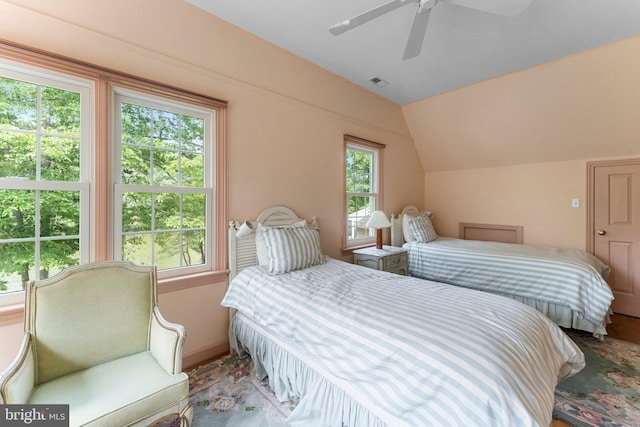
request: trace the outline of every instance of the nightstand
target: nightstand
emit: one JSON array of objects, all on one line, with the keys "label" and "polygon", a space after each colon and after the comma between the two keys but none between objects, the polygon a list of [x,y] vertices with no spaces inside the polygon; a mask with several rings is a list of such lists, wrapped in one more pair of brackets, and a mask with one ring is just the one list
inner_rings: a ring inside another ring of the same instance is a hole
[{"label": "nightstand", "polygon": [[374,247],[370,247],[359,249],[353,251],[354,259],[354,264],[402,275],[408,275],[408,269],[407,250],[399,247],[388,246],[383,246],[382,250]]}]

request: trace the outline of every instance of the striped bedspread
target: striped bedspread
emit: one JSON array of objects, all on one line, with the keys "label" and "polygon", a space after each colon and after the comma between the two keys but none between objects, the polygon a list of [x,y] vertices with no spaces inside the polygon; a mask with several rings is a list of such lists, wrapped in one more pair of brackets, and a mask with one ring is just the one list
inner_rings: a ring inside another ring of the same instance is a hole
[{"label": "striped bedspread", "polygon": [[[584,366],[584,358],[577,346],[552,322],[535,310],[511,299],[467,289],[379,271],[330,259],[328,263],[271,277],[260,267],[245,268],[231,283],[222,305],[240,310],[236,318],[246,318],[278,346],[278,351],[255,350],[254,363],[272,365],[270,382],[278,394],[281,387],[307,391],[287,421],[292,425],[338,425],[439,426],[548,426],[551,421],[555,386],[559,380],[574,374]],[[378,423],[363,422],[352,415],[361,407]],[[237,338],[249,340],[250,334],[239,333]],[[303,365],[289,361],[291,357]]]},{"label": "striped bedspread", "polygon": [[505,295],[512,295],[544,301],[569,307],[581,317],[596,325],[603,324],[613,300],[613,294],[605,279],[609,273],[609,267],[592,255],[584,251],[577,250],[448,238],[440,238],[429,243],[407,242],[402,246],[409,250],[408,259],[410,275],[422,278]]}]

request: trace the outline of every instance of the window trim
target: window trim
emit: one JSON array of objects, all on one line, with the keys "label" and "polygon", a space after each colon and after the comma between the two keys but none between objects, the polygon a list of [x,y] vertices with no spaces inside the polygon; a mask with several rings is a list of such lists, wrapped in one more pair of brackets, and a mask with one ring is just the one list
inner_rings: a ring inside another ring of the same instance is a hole
[{"label": "window trim", "polygon": [[[212,163],[213,153],[216,145],[215,132],[217,110],[207,107],[187,103],[173,99],[169,101],[165,98],[138,92],[112,85],[112,120],[110,120],[113,138],[112,160],[113,168],[113,224],[114,230],[111,234],[112,242],[112,258],[120,260],[122,256],[120,249],[122,242],[122,216],[121,205],[117,196],[127,191],[160,193],[165,192],[175,194],[205,194],[207,202],[205,213],[205,224],[211,224],[205,227],[206,233],[205,252],[207,256],[204,264],[181,267],[158,271],[158,279],[163,279],[203,273],[213,270],[213,262],[208,255],[215,253],[213,245],[215,238],[215,218],[211,209],[211,205],[216,205],[215,196],[215,184],[213,173],[216,165]],[[121,167],[122,141],[117,137],[121,119],[119,107],[123,103],[134,103],[141,106],[154,109],[162,108],[175,113],[186,114],[203,119],[206,124],[206,130],[205,143],[209,145],[204,154],[204,164],[209,166],[205,170],[203,187],[193,187],[122,184],[121,179]]]},{"label": "window trim", "polygon": [[345,133],[344,138],[342,157],[343,170],[342,187],[343,212],[342,219],[342,251],[343,255],[348,255],[354,250],[360,248],[370,246],[375,243],[375,236],[368,238],[363,238],[356,241],[350,241],[347,234],[347,223],[348,209],[346,183],[346,153],[349,147],[361,148],[364,151],[375,151],[376,164],[375,169],[376,172],[374,177],[376,189],[372,194],[376,194],[377,203],[376,210],[384,210],[384,149],[387,145],[350,135]]},{"label": "window trim", "polygon": [[[54,75],[73,80],[84,80],[94,86],[90,114],[94,125],[91,130],[91,168],[92,192],[90,202],[91,216],[90,261],[104,261],[112,259],[112,222],[111,154],[110,130],[111,90],[112,85],[187,103],[215,110],[215,119],[214,149],[210,155],[214,166],[213,172],[214,206],[210,211],[213,217],[212,242],[215,250],[210,271],[159,280],[158,292],[163,293],[217,282],[228,277],[226,236],[227,226],[226,214],[227,186],[226,125],[227,101],[110,69],[35,48],[0,39],[0,59],[17,65],[21,68],[32,68],[45,75]],[[0,326],[17,317],[16,312],[23,309],[23,302],[16,304],[1,301],[4,295],[0,295]]]}]

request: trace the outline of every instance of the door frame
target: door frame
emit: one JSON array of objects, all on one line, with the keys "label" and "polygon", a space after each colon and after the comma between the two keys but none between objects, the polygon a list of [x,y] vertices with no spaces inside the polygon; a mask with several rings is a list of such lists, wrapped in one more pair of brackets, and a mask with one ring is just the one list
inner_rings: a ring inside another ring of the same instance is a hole
[{"label": "door frame", "polygon": [[640,158],[631,158],[627,159],[610,160],[587,162],[587,231],[587,251],[593,254],[595,250],[595,207],[594,203],[595,197],[595,171],[597,167],[617,166],[640,165]]}]

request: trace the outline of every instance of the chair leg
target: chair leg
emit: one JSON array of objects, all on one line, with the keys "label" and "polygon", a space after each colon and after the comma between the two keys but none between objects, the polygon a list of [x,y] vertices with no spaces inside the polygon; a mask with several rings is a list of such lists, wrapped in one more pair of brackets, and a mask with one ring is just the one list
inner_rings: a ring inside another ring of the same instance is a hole
[{"label": "chair leg", "polygon": [[193,409],[190,403],[182,412],[180,415],[181,422],[180,426],[183,427],[190,427],[191,425],[193,414]]}]

